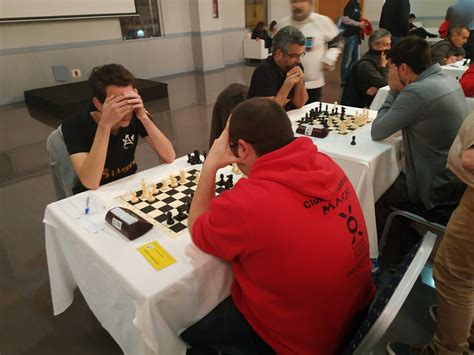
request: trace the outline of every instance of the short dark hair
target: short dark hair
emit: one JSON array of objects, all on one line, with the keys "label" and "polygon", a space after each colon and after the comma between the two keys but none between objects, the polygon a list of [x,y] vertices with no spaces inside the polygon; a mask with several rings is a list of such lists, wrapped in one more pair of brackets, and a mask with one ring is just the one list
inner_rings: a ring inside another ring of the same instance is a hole
[{"label": "short dark hair", "polygon": [[92,95],[98,99],[102,104],[105,100],[106,96],[106,87],[113,85],[120,87],[125,87],[130,85],[134,86],[135,76],[123,66],[119,64],[107,64],[93,68],[88,81],[89,86],[92,91]]},{"label": "short dark hair", "polygon": [[281,148],[289,143],[294,139],[294,135],[290,121],[286,113],[282,107],[272,99],[266,98],[251,98],[237,105],[232,112],[229,128],[229,138],[231,145],[236,146],[239,139],[242,139],[253,146],[258,157]]},{"label": "short dark hair", "polygon": [[416,19],[416,15],[412,13],[409,15],[409,19],[410,18]]},{"label": "short dark hair", "polygon": [[391,63],[395,64],[397,67],[404,63],[410,67],[416,74],[420,74],[432,65],[431,54],[431,49],[429,43],[425,40],[416,36],[410,36],[398,42],[395,46],[391,48],[387,54],[387,59],[390,59]]}]

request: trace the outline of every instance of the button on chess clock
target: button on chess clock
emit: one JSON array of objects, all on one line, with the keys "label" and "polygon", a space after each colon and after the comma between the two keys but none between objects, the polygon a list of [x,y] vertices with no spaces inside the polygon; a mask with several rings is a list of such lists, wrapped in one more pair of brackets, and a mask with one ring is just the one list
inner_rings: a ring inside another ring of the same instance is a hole
[{"label": "button on chess clock", "polygon": [[118,231],[128,239],[133,240],[141,236],[151,229],[153,225],[145,220],[141,217],[132,211],[122,207],[115,207],[108,211],[105,217],[106,222],[108,222],[112,227]]}]

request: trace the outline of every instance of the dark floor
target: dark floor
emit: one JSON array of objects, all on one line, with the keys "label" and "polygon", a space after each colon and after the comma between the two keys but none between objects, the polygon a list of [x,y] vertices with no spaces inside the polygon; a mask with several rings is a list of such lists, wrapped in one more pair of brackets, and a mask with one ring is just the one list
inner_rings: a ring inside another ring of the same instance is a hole
[{"label": "dark floor", "polygon": [[[85,354],[122,354],[121,350],[97,321],[78,291],[72,306],[59,316],[53,317],[44,242],[44,228],[42,222],[45,205],[56,200],[48,167],[48,160],[45,144],[47,136],[60,122],[49,116],[27,108],[23,103],[0,107],[0,240],[0,355]],[[238,65],[223,70],[202,74],[191,74],[159,79],[168,83],[169,99],[146,104],[156,123],[173,142],[179,157],[195,149],[207,149],[212,108],[217,95],[229,84],[234,82],[249,83],[254,67]],[[434,290],[418,282],[407,302],[386,335],[375,350],[375,354],[384,354],[384,345],[388,339],[420,342],[428,338],[435,328],[428,314],[428,308],[434,301]],[[330,102],[339,101],[340,92],[338,72],[328,74],[327,84],[323,92],[323,101]],[[140,145],[136,156],[140,169],[146,169],[157,164],[157,160],[146,145]]]}]

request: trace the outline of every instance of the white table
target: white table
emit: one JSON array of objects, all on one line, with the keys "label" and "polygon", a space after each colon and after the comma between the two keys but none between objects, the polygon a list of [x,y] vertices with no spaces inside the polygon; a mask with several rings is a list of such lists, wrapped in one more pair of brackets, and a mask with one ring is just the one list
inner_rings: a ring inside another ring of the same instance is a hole
[{"label": "white table", "polygon": [[[389,86],[387,84],[387,86],[380,88],[377,93],[370,107],[371,110],[379,110],[381,106],[382,106],[386,99],[390,90]],[[469,112],[474,112],[474,98],[472,97],[466,97],[466,100],[469,108]]]},{"label": "white table", "polygon": [[447,74],[453,77],[457,80],[459,80],[467,69],[468,69],[469,65],[470,64],[464,65],[465,61],[464,59],[454,63],[441,66],[442,70]]},{"label": "white table", "polygon": [[[193,244],[187,230],[174,239],[156,227],[140,238],[130,242],[104,223],[105,212],[118,204],[113,199],[138,188],[142,177],[151,183],[189,166],[183,157],[171,165],[163,165],[101,187],[98,191],[87,192],[48,205],[44,216],[46,247],[54,315],[59,314],[67,309],[72,302],[74,289],[78,286],[92,311],[103,326],[112,336],[126,354],[136,355],[145,354],[185,354],[185,344],[178,338],[178,334],[210,312],[217,304],[229,295],[232,275],[229,265],[201,251]],[[155,270],[136,249],[154,239],[178,261],[174,264],[159,271]],[[76,220],[77,210],[85,206],[87,195],[91,202],[91,213]],[[83,228],[90,222],[105,229],[92,234]]]},{"label": "white table", "polygon": [[[392,184],[398,176],[401,170],[399,162],[399,157],[401,142],[401,137],[391,137],[385,141],[377,142],[371,139],[370,131],[371,123],[343,136],[333,132],[323,139],[311,137],[320,151],[327,154],[336,161],[345,172],[356,190],[364,215],[368,230],[371,259],[379,256],[374,203]],[[317,102],[296,110],[289,111],[288,114],[295,130],[297,126],[296,121],[303,117],[307,111],[319,105]],[[346,114],[354,114],[356,110],[362,111],[356,108],[346,107]],[[368,115],[372,121],[376,116],[377,112],[371,110]],[[356,145],[351,145],[352,136],[356,136]],[[329,110],[333,107],[330,103]],[[326,104],[322,104],[324,109]]]}]

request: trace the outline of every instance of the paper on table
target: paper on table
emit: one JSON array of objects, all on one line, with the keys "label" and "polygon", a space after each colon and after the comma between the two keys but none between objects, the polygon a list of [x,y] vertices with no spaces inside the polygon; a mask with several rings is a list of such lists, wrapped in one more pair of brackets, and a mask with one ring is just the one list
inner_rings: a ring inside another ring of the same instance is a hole
[{"label": "paper on table", "polygon": [[[69,198],[59,202],[61,208],[85,230],[90,233],[94,234],[104,229],[105,225],[103,213],[106,207],[101,201],[89,194],[82,194],[84,195]],[[89,199],[88,203],[89,211],[86,216],[85,212],[87,204],[87,199]]]}]

